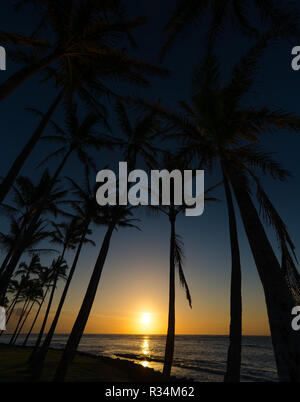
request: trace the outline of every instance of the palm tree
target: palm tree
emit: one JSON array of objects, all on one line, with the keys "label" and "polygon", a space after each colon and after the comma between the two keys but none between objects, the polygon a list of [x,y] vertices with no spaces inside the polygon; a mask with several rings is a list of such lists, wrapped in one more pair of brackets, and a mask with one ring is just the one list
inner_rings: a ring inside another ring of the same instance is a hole
[{"label": "palm tree", "polygon": [[[157,75],[165,77],[169,74],[166,70],[130,57],[125,50],[119,50],[115,38],[119,35],[119,43],[124,43],[123,39],[129,37],[131,43],[135,44],[130,34],[133,29],[144,23],[144,19],[140,18],[130,21],[124,21],[119,11],[119,1],[113,2],[78,2],[74,0],[59,0],[54,3],[47,1],[34,2],[42,7],[43,16],[41,25],[48,24],[54,32],[55,43],[35,39],[31,40],[49,53],[38,58],[36,52],[29,54],[19,51],[14,54],[15,59],[26,63],[24,68],[16,73],[0,86],[0,101],[6,97],[27,79],[38,72],[46,70],[48,79],[54,79],[56,87],[59,91],[38,125],[31,137],[15,160],[0,186],[0,204],[6,196],[24,164],[41,137],[51,117],[64,97],[67,101],[75,93],[105,120],[105,109],[98,99],[104,95],[108,96],[119,97],[115,92],[105,85],[104,80],[118,79],[136,85],[150,85],[147,76]],[[10,41],[18,35],[0,34],[3,41]],[[24,38],[20,37],[19,43],[24,43]],[[67,25],[68,31],[64,30]]]},{"label": "palm tree", "polygon": [[43,139],[50,140],[58,142],[62,145],[59,149],[52,153],[43,160],[42,163],[46,162],[49,158],[63,154],[62,159],[57,168],[53,176],[46,185],[44,191],[40,191],[38,202],[35,208],[33,216],[28,227],[21,238],[20,243],[15,246],[15,250],[11,258],[9,265],[9,270],[7,275],[0,287],[0,293],[4,294],[7,288],[9,278],[8,276],[13,270],[23,251],[22,248],[25,239],[31,238],[32,233],[39,218],[48,204],[48,198],[60,174],[71,155],[75,152],[79,160],[86,166],[93,165],[93,161],[87,153],[87,149],[94,148],[98,150],[100,147],[111,146],[116,143],[105,136],[96,134],[93,131],[100,122],[99,116],[94,113],[90,113],[80,122],[76,115],[76,104],[68,104],[66,110],[66,120],[67,132],[52,121],[52,125],[60,135],[58,136],[48,136]]},{"label": "palm tree", "polygon": [[[18,177],[16,183],[13,187],[13,205],[4,204],[0,205],[0,212],[6,214],[10,219],[10,233],[6,234],[0,232],[0,242],[2,245],[8,252],[2,263],[0,271],[0,275],[2,274],[12,255],[18,240],[22,237],[31,219],[35,212],[40,195],[44,188],[49,178],[46,171],[37,185],[34,184],[31,179],[22,176]],[[29,238],[28,240],[26,248],[32,252],[35,245],[40,241],[48,237],[49,233],[44,230],[43,221],[39,221],[41,225],[37,226],[37,230],[31,240]],[[57,209],[54,203],[49,203],[47,206],[47,210],[53,214],[57,214]],[[40,249],[36,251],[41,252],[45,250]]]},{"label": "palm tree", "polygon": [[60,361],[55,376],[55,381],[63,381],[65,377],[68,367],[73,360],[79,343],[84,331],[96,294],[99,283],[110,245],[111,238],[113,231],[120,227],[128,227],[137,228],[133,223],[134,219],[130,218],[132,213],[130,208],[116,206],[116,207],[103,208],[103,224],[107,224],[108,227],[103,240],[94,269],[92,274],[79,312]]},{"label": "palm tree", "polygon": [[13,344],[13,342],[18,331],[19,327],[29,305],[30,301],[30,292],[28,291],[31,287],[32,280],[28,280],[26,284],[26,288],[24,289],[23,287],[22,291],[20,301],[23,301],[23,305],[20,312],[18,321],[17,322],[14,332],[11,337],[10,340],[9,345]]},{"label": "palm tree", "polygon": [[37,311],[33,320],[30,328],[26,336],[22,345],[22,346],[26,346],[27,343],[33,329],[40,313],[42,307],[46,299],[48,293],[50,289],[52,278],[52,273],[51,268],[43,268],[39,275],[39,280],[41,287],[42,288],[46,287],[44,291],[43,292],[43,296],[40,303]]},{"label": "palm tree", "polygon": [[[117,227],[137,227],[131,223],[135,219],[128,219],[127,216],[132,214],[131,209],[118,206],[110,208],[104,208],[103,213],[103,219],[97,221],[108,225],[108,226],[87,290],[79,312],[66,346],[65,350],[57,370],[55,377],[55,381],[63,381],[69,365],[72,361],[85,328],[96,293],[108,251],[112,234]],[[147,113],[136,120],[135,124],[131,123],[123,103],[117,101],[115,110],[118,124],[126,138],[126,140],[120,143],[122,147],[125,160],[127,159],[130,169],[134,169],[138,155],[142,156],[146,163],[150,166],[156,163],[155,159],[158,149],[152,146],[151,141],[160,133],[162,133],[160,121],[156,117],[153,112]]]},{"label": "palm tree", "polygon": [[29,279],[31,275],[38,275],[43,268],[40,263],[40,258],[38,254],[33,254],[31,260],[29,264],[22,262],[19,266],[19,268],[15,275],[16,277],[21,276],[20,282],[13,281],[15,282],[14,288],[16,291],[14,298],[10,306],[6,312],[8,314],[6,322],[8,323],[15,306],[19,302],[19,298],[23,290],[27,288]]},{"label": "palm tree", "polygon": [[145,161],[148,166],[155,166],[159,149],[153,145],[153,141],[163,134],[164,131],[161,126],[161,122],[153,112],[147,113],[138,117],[135,122],[131,122],[125,107],[124,102],[118,101],[115,106],[115,113],[118,125],[122,132],[125,138],[120,144],[123,150],[123,154],[124,160],[128,162],[128,170],[130,171],[134,169],[136,165],[138,155]]},{"label": "palm tree", "polygon": [[[80,121],[77,115],[77,105],[71,101],[66,105],[65,112],[65,129],[56,124],[55,122],[51,121],[52,127],[56,134],[56,135],[43,136],[42,140],[49,142],[49,141],[57,143],[60,147],[55,151],[46,157],[40,164],[41,165],[48,161],[51,158],[62,155],[62,159],[53,176],[51,185],[56,181],[65,165],[72,154],[75,153],[79,160],[83,165],[92,167],[96,170],[92,159],[87,152],[92,149],[99,150],[106,147],[112,147],[116,145],[116,141],[99,131],[103,122],[99,115],[93,112],[87,113],[85,117]],[[37,113],[41,112],[35,111]]]},{"label": "palm tree", "polygon": [[[185,289],[186,295],[190,308],[192,308],[192,303],[190,291],[183,271],[184,253],[183,249],[184,245],[180,237],[176,232],[176,221],[178,216],[183,212],[186,207],[185,204],[178,206],[174,204],[174,185],[172,182],[170,191],[171,197],[170,206],[150,206],[155,211],[159,211],[168,217],[170,224],[170,257],[169,288],[169,301],[168,324],[164,362],[163,373],[167,378],[170,377],[173,362],[175,338],[175,276],[176,266],[178,269],[178,273],[181,286]],[[188,165],[184,159],[179,160],[167,152],[164,152],[164,165],[169,171],[174,170],[177,166],[182,172]],[[220,183],[205,191],[205,201],[219,201],[215,198],[211,197],[207,194],[220,184]]]},{"label": "palm tree", "polygon": [[[1,284],[8,279],[12,277],[14,269],[18,262],[15,260],[12,264],[9,259],[12,257],[13,253],[16,249],[16,245],[19,242],[23,235],[21,230],[17,222],[14,219],[11,225],[11,233],[4,235],[2,232],[0,235],[3,241],[11,243],[11,248],[9,251],[2,264],[2,270],[0,276],[0,282]],[[40,219],[36,224],[33,229],[33,233],[31,237],[22,243],[22,254],[26,252],[27,254],[36,253],[49,253],[56,252],[56,250],[47,248],[36,248],[36,245],[45,239],[49,237],[50,233],[46,230],[47,222],[44,220]]]},{"label": "palm tree", "polygon": [[[37,185],[34,185],[30,179],[21,180],[22,184],[17,191],[16,203],[21,205],[24,201],[24,210],[21,214],[20,219],[20,229],[17,235],[10,259],[3,273],[0,278],[0,296],[4,297],[8,285],[22,253],[32,245],[41,240],[49,235],[49,233],[45,231],[45,221],[39,217],[43,213],[49,212],[57,214],[58,210],[58,205],[61,200],[61,198],[65,196],[66,192],[59,189],[52,182],[48,170],[46,170],[43,174]],[[14,212],[13,206],[6,209]],[[41,203],[41,195],[45,197],[42,204]],[[51,189],[49,189],[49,182],[52,184]]]},{"label": "palm tree", "polygon": [[173,360],[175,335],[175,272],[177,266],[180,282],[180,283],[184,288],[186,292],[186,297],[189,303],[190,308],[192,308],[192,302],[190,293],[183,269],[183,260],[184,256],[183,251],[183,243],[180,238],[176,233],[175,225],[177,216],[182,210],[182,208],[171,204],[167,211],[162,211],[167,214],[170,224],[170,261],[169,284],[169,304],[168,323],[168,327],[165,351],[163,373],[166,377],[170,377]]},{"label": "palm tree", "polygon": [[89,227],[92,222],[96,224],[102,223],[101,212],[95,198],[96,191],[92,191],[89,181],[88,174],[86,174],[86,178],[83,189],[73,179],[69,178],[68,179],[72,185],[73,190],[73,194],[77,196],[79,200],[70,202],[76,214],[76,222],[82,231],[82,233],[71,268],[56,311],[55,316],[41,348],[36,356],[35,363],[35,377],[37,378],[41,374],[44,361],[57,325],[69,288],[75,271],[82,248],[84,243],[96,244],[91,240],[87,239],[87,234],[91,234]]},{"label": "palm tree", "polygon": [[276,0],[248,0],[244,1],[236,0],[177,0],[176,7],[164,30],[166,38],[161,50],[160,57],[163,58],[179,35],[192,25],[200,21],[207,11],[211,11],[212,17],[211,25],[208,32],[208,47],[213,47],[215,39],[221,31],[226,19],[231,17],[234,23],[245,35],[259,37],[259,29],[253,25],[249,16],[249,9],[255,6],[261,17],[264,24],[269,23],[275,28],[276,36],[295,38],[299,36],[299,11],[285,6],[284,9],[278,7]]},{"label": "palm tree", "polygon": [[[130,21],[125,21],[120,14],[120,2],[97,2],[69,0],[60,0],[53,2],[42,0],[38,2],[32,1],[41,8],[43,26],[49,26],[53,34],[47,36],[54,38],[53,42],[46,40],[36,40],[36,45],[42,46],[48,52],[40,57],[35,56],[30,64],[18,71],[0,85],[0,102],[8,96],[24,82],[31,77],[53,64],[58,64],[58,68],[62,68],[66,64],[79,61],[79,64],[88,69],[93,64],[96,72],[102,73],[106,77],[118,76],[119,78],[138,83],[149,83],[144,75],[166,75],[166,71],[149,63],[140,61],[129,56],[125,50],[121,50],[111,45],[117,34],[121,37],[120,42],[130,36],[132,30],[144,24],[146,20],[142,17],[138,17]],[[8,42],[14,34],[3,33],[1,37],[3,42]],[[26,0],[19,3],[28,3]],[[35,39],[31,39],[33,44]]]},{"label": "palm tree", "polygon": [[53,233],[51,242],[58,244],[62,246],[62,251],[60,256],[58,260],[53,263],[53,284],[47,309],[43,323],[41,327],[39,335],[36,342],[34,350],[29,358],[33,366],[38,353],[37,351],[41,341],[44,331],[48,317],[48,316],[54,295],[56,285],[60,275],[63,277],[64,271],[68,268],[64,261],[65,252],[69,249],[74,249],[79,238],[80,234],[80,226],[75,218],[68,223],[64,222],[59,224],[52,222],[52,226],[56,229]]},{"label": "palm tree", "polygon": [[193,81],[194,89],[191,104],[180,102],[182,113],[168,110],[141,100],[139,104],[154,111],[181,130],[183,139],[182,153],[186,158],[200,160],[202,166],[215,166],[215,162],[219,163],[225,186],[230,222],[230,238],[232,247],[231,310],[231,328],[227,381],[238,381],[240,366],[241,334],[240,260],[234,213],[227,181],[232,186],[243,220],[250,245],[264,289],[272,338],[278,370],[279,378],[285,381],[298,378],[297,369],[299,358],[299,335],[292,331],[289,320],[293,300],[271,245],[267,237],[249,193],[248,183],[249,169],[258,168],[264,173],[270,173],[275,178],[285,180],[289,174],[268,154],[251,144],[259,141],[261,135],[276,128],[298,132],[300,128],[300,119],[282,110],[273,110],[266,107],[258,109],[253,107],[241,107],[241,98],[250,90],[253,80],[253,73],[266,42],[266,38],[262,38],[234,68],[230,83],[222,87],[219,77],[219,67],[214,57],[210,54],[196,74]]},{"label": "palm tree", "polygon": [[12,340],[12,344],[15,344],[22,330],[25,323],[30,315],[31,312],[34,305],[39,302],[39,301],[43,296],[43,294],[42,289],[38,280],[33,280],[30,282],[30,286],[26,289],[26,295],[28,299],[28,302],[31,302],[31,305],[28,304],[26,309],[24,313],[24,317],[22,322],[19,328],[15,334],[15,336]]},{"label": "palm tree", "polygon": [[45,328],[47,322],[54,296],[57,284],[60,278],[65,279],[66,277],[66,272],[68,267],[64,259],[63,261],[64,250],[62,254],[57,260],[53,260],[50,268],[52,273],[51,278],[51,287],[52,287],[50,295],[41,328],[32,352],[29,357],[28,361],[30,364],[33,363],[39,346],[43,336]]}]

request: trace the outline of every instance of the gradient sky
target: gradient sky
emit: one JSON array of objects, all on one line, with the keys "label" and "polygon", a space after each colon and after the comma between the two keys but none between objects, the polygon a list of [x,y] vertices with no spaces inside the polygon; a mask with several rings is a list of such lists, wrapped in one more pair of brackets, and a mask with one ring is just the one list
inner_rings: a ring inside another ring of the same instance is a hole
[{"label": "gradient sky", "polygon": [[[165,216],[149,217],[141,208],[137,213],[142,231],[122,230],[114,234],[95,302],[86,329],[86,333],[165,333],[167,326],[168,290],[169,226]],[[178,285],[176,299],[176,334],[227,334],[229,325],[230,255],[226,207],[225,202],[214,204],[206,204],[204,214],[200,217],[179,217],[176,231],[182,236],[185,246],[185,270],[193,301],[193,310],[188,307],[183,290]],[[25,111],[23,107],[35,107],[45,111],[56,94],[50,84],[40,84],[37,77],[28,81],[1,105],[1,118],[2,146],[0,150],[1,169],[0,175],[4,175],[34,129],[38,120],[31,114]],[[261,62],[253,92],[244,100],[245,105],[272,106],[300,114],[299,90],[300,74],[291,70],[291,48],[300,44],[281,41],[267,50]],[[191,74],[203,55],[204,34],[208,21],[207,15],[201,25],[192,27],[178,41],[164,62],[164,66],[172,70],[172,76],[167,80],[153,79],[151,89],[120,88],[121,92],[154,100],[160,96],[165,105],[176,107],[177,100],[189,98]],[[300,247],[299,217],[298,211],[300,198],[299,135],[283,132],[266,137],[264,144],[268,150],[278,152],[277,158],[295,175],[287,184],[275,183],[269,179],[262,180],[266,189],[287,224],[296,246]],[[243,276],[243,330],[245,334],[269,334],[263,290],[239,219],[239,229]],[[158,1],[131,0],[127,2],[129,16],[148,15],[148,24],[135,32],[139,47],[135,53],[143,60],[152,61],[157,60],[158,51],[162,41],[162,29],[175,5],[174,0]],[[79,308],[103,237],[103,229],[95,229],[93,237],[98,247],[87,246],[81,256],[57,331],[61,333],[70,331]],[[250,42],[230,27],[226,25],[218,42],[217,53],[221,61],[224,80],[228,79],[232,66],[249,48]],[[29,35],[37,23],[36,12],[29,7],[15,15],[10,4],[2,2],[0,8],[1,29]],[[31,159],[26,165],[22,173],[37,179],[42,170],[35,169],[37,164],[49,149],[49,145],[41,144],[34,151]],[[82,177],[82,169],[75,157],[68,163],[63,175],[71,175],[80,181]],[[97,165],[99,170],[108,162],[120,160],[118,154],[98,154]],[[8,57],[6,72],[0,72],[0,81],[4,80],[17,68]],[[151,325],[146,326],[141,323],[141,317],[144,312],[152,313]],[[219,180],[218,172],[212,176],[206,173],[206,188]],[[52,311],[55,311],[62,286],[60,284]],[[224,200],[222,187],[214,195]],[[61,112],[57,111],[55,120],[62,123]],[[1,232],[8,228],[5,218],[1,218],[3,223]],[[51,169],[55,168],[57,161],[49,163]],[[43,262],[51,261],[49,256],[43,256]],[[67,254],[68,261],[72,261],[72,254]],[[255,19],[255,13],[251,12],[251,18]]]}]

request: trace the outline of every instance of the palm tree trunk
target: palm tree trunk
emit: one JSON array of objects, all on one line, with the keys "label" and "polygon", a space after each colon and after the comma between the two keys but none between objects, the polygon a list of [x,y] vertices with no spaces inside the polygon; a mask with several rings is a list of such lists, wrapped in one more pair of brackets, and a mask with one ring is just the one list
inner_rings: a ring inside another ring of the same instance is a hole
[{"label": "palm tree trunk", "polygon": [[7,79],[4,83],[0,85],[0,102],[7,98],[7,97],[23,83],[28,79],[45,68],[50,64],[64,56],[63,54],[55,52],[50,55],[43,58],[37,63],[34,65],[30,65],[29,67],[25,67],[20,70]]},{"label": "palm tree trunk", "polygon": [[34,365],[36,366],[36,370],[37,374],[41,374],[43,363],[47,354],[53,336],[60,316],[61,311],[63,307],[68,290],[74,274],[84,241],[88,230],[89,222],[86,225],[76,252],[76,254],[65,285],[56,313],[50,328],[47,334],[43,344],[39,351],[37,352],[35,361]]},{"label": "palm tree trunk", "polygon": [[110,244],[111,237],[116,224],[114,220],[110,225],[107,230],[91,277],[89,283],[86,293],[79,312],[72,330],[55,374],[54,381],[64,381],[68,368],[72,362],[76,353],[77,348],[84,331],[95,297],[105,261],[106,259]]},{"label": "palm tree trunk", "polygon": [[67,161],[74,149],[70,148],[63,158],[54,175],[51,181],[39,208],[32,219],[30,224],[28,228],[25,232],[23,236],[21,236],[16,245],[15,250],[7,267],[5,271],[1,277],[0,288],[0,305],[2,300],[4,300],[10,280],[17,265],[20,258],[24,251],[26,240],[32,236],[34,232],[37,223],[42,213],[48,198],[48,196],[52,189],[56,181]]},{"label": "palm tree trunk", "polygon": [[38,309],[36,314],[29,331],[27,334],[25,339],[22,345],[22,346],[26,346],[27,343],[35,324],[38,317],[43,304],[46,298],[47,294],[49,290],[49,286],[48,286],[41,302]]},{"label": "palm tree trunk", "polygon": [[270,328],[277,367],[279,379],[281,381],[300,381],[300,336],[299,332],[293,330],[291,326],[291,311],[295,304],[284,277],[279,264],[258,215],[257,211],[241,178],[237,173],[230,171],[230,178],[251,249],[263,287],[265,296]]},{"label": "palm tree trunk", "polygon": [[6,255],[6,256],[1,265],[0,272],[0,277],[2,274],[5,270],[5,268],[9,261],[13,251],[14,247],[12,246]]},{"label": "palm tree trunk", "polygon": [[240,382],[241,354],[242,330],[242,306],[241,283],[241,272],[240,255],[238,237],[236,220],[232,196],[230,186],[223,166],[222,165],[223,174],[223,178],[225,190],[228,212],[230,234],[231,254],[231,261],[232,265],[231,274],[231,285],[230,308],[230,326],[229,347],[227,357],[227,367],[224,379],[225,382]]},{"label": "palm tree trunk", "polygon": [[17,304],[19,296],[19,292],[18,290],[17,294],[12,302],[8,308],[6,312],[6,314],[8,314],[6,321],[7,324],[11,316],[16,304]]},{"label": "palm tree trunk", "polygon": [[41,137],[52,115],[56,109],[61,100],[63,96],[64,90],[61,90],[56,98],[45,115],[44,115],[35,131],[18,156],[15,160],[9,171],[6,176],[3,180],[0,186],[0,205],[8,193],[17,177],[25,162],[33,150],[35,146]]},{"label": "palm tree trunk", "polygon": [[34,348],[30,356],[29,357],[28,362],[33,365],[36,355],[37,351],[39,347],[41,341],[44,334],[45,327],[47,322],[54,295],[58,277],[57,273],[54,279],[52,287],[52,291],[51,291],[47,307],[42,324],[40,330],[38,337],[34,346]]},{"label": "palm tree trunk", "polygon": [[29,301],[28,297],[24,302],[19,319],[16,326],[13,334],[10,339],[9,344],[10,345],[14,344],[13,343],[18,330],[21,322],[23,318],[30,301]]},{"label": "palm tree trunk", "polygon": [[34,365],[35,360],[40,343],[42,339],[49,314],[50,310],[52,304],[57,283],[59,274],[58,268],[61,261],[63,260],[66,249],[66,245],[63,250],[62,254],[58,260],[57,261],[55,269],[58,271],[55,274],[51,292],[44,318],[38,337],[33,350],[29,358],[29,362],[33,365]]},{"label": "palm tree trunk", "polygon": [[170,247],[170,262],[169,285],[169,303],[168,326],[167,337],[166,341],[165,354],[164,362],[163,373],[166,377],[170,377],[173,360],[174,350],[175,328],[175,215],[170,214],[169,218],[171,226]]},{"label": "palm tree trunk", "polygon": [[35,300],[33,300],[31,305],[27,312],[26,313],[26,314],[20,327],[17,333],[13,342],[13,346],[15,344],[20,334],[27,319],[32,309],[34,304],[35,304]]}]

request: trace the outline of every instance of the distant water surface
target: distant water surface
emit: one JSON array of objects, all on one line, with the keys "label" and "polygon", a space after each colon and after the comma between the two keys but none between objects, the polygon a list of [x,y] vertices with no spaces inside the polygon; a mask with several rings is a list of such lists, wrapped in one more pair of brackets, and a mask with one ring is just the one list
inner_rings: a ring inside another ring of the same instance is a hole
[{"label": "distant water surface", "polygon": [[[177,335],[175,341],[175,350],[172,374],[181,377],[188,377],[198,381],[223,381],[224,372],[226,365],[228,338],[224,336],[203,336]],[[96,355],[102,355],[114,358],[125,358],[146,367],[150,367],[156,370],[162,370],[162,363],[164,354],[165,336],[155,335],[84,335],[79,346],[79,350]],[[271,341],[270,337],[252,336],[244,336],[242,352],[242,381],[277,381],[277,376]],[[55,335],[51,346],[57,348],[63,348],[67,340],[67,335]],[[27,345],[33,345],[37,335],[32,335]],[[3,334],[0,339],[1,342],[8,342],[9,336]],[[22,344],[24,336],[20,335],[17,343]]]}]

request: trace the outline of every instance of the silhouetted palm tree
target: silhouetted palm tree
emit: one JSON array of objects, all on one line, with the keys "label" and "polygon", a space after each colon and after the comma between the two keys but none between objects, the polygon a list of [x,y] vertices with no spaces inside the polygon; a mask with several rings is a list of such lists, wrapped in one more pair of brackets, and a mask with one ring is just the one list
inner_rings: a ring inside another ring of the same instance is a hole
[{"label": "silhouetted palm tree", "polygon": [[178,269],[179,279],[186,292],[186,297],[189,303],[190,308],[192,308],[192,302],[190,293],[183,269],[183,260],[184,256],[183,249],[183,243],[179,236],[176,233],[176,219],[178,215],[183,209],[172,204],[167,211],[162,211],[167,214],[170,224],[170,261],[169,284],[169,302],[168,323],[168,327],[165,351],[163,373],[166,377],[170,377],[173,360],[175,335],[175,276],[176,266]]},{"label": "silhouetted palm tree", "polygon": [[[63,265],[65,253],[68,249],[74,249],[80,237],[80,226],[75,218],[67,223],[65,222],[57,224],[53,222],[52,225],[55,229],[52,235],[51,242],[58,244],[62,246],[62,250],[61,254],[59,258],[55,263],[53,268],[55,272],[54,275],[53,286],[49,301],[50,307],[51,305],[59,275],[62,275],[67,267],[66,265]],[[48,306],[47,312],[38,337],[35,346],[35,348],[30,358],[32,366],[34,366],[36,361],[38,358],[38,352],[37,350],[40,344],[44,331],[50,309],[49,304]]]},{"label": "silhouetted palm tree", "polygon": [[[33,58],[32,62],[14,74],[0,85],[0,102],[4,99],[29,78],[33,76],[54,63],[58,63],[60,68],[66,63],[75,62],[79,60],[78,64],[88,69],[93,64],[95,71],[108,77],[118,76],[123,79],[137,83],[147,83],[146,75],[165,75],[166,71],[149,63],[143,62],[130,57],[125,50],[120,50],[113,45],[116,34],[121,37],[120,41],[127,38],[133,29],[145,23],[145,18],[138,17],[130,21],[125,21],[117,12],[116,5],[120,2],[99,2],[68,0],[59,0],[55,2],[46,1],[34,2],[41,7],[41,14],[43,18],[43,26],[48,25],[52,31],[53,35],[47,35],[55,39],[51,42],[47,40],[36,40],[36,46],[42,46],[47,53]],[[2,34],[2,41],[9,40],[14,34]]]},{"label": "silhouetted palm tree", "polygon": [[[169,292],[169,301],[168,326],[165,350],[163,373],[166,377],[170,377],[173,362],[175,338],[175,272],[177,266],[180,283],[185,290],[187,299],[189,303],[190,308],[192,308],[192,303],[190,291],[184,274],[183,267],[184,254],[183,247],[183,242],[180,237],[176,232],[176,221],[178,216],[184,211],[187,206],[184,204],[179,206],[174,203],[174,194],[175,184],[171,181],[170,188],[170,206],[151,206],[151,209],[162,212],[164,214],[168,217],[170,224],[170,249]],[[184,160],[179,158],[176,158],[167,152],[164,152],[164,165],[167,170],[172,171],[176,168],[182,171],[184,170],[184,165],[187,169],[188,166]],[[220,184],[205,190],[205,201],[219,201],[215,198],[211,197],[207,194]]]},{"label": "silhouetted palm tree", "polygon": [[208,47],[213,47],[215,39],[222,30],[224,22],[227,18],[231,18],[233,22],[244,34],[257,37],[259,34],[258,26],[254,26],[249,15],[251,7],[255,6],[261,17],[263,23],[274,27],[276,36],[286,37],[294,39],[299,36],[299,12],[285,4],[282,8],[278,6],[277,1],[271,0],[248,0],[244,1],[238,0],[177,0],[176,8],[164,29],[164,31],[167,37],[161,49],[161,58],[165,55],[179,35],[194,24],[199,22],[206,12],[210,9],[212,16],[211,25],[208,31]]},{"label": "silhouetted palm tree", "polygon": [[27,343],[33,329],[40,313],[42,307],[46,299],[48,292],[49,292],[52,280],[52,273],[51,268],[43,268],[39,275],[39,281],[42,288],[46,287],[44,291],[43,289],[43,296],[40,303],[37,311],[27,334],[22,345],[22,346],[26,346]]},{"label": "silhouetted palm tree", "polygon": [[[22,330],[24,325],[29,317],[33,307],[35,303],[39,303],[39,301],[43,296],[43,294],[41,286],[39,281],[35,279],[30,281],[29,285],[26,289],[25,293],[27,297],[28,303],[27,307],[24,312],[24,314],[23,321],[21,322],[19,327],[15,334],[14,339],[13,337],[10,343],[15,344]],[[30,301],[32,303],[29,305]]]},{"label": "silhouetted palm tree", "polygon": [[35,377],[37,378],[41,374],[44,361],[57,325],[73,276],[75,271],[82,248],[85,243],[95,244],[92,240],[87,239],[87,235],[92,233],[89,227],[92,222],[96,224],[102,223],[101,210],[95,199],[96,190],[92,191],[89,181],[88,174],[86,174],[86,178],[83,189],[73,179],[68,178],[72,185],[72,193],[77,197],[77,201],[72,201],[71,204],[76,214],[76,223],[81,231],[81,235],[73,262],[69,272],[67,280],[61,296],[60,301],[50,328],[43,344],[35,359]]},{"label": "silhouetted palm tree", "polygon": [[111,207],[103,208],[103,224],[107,224],[108,227],[103,240],[94,269],[92,274],[79,312],[60,361],[55,376],[55,381],[63,381],[66,375],[69,366],[73,360],[79,343],[82,336],[94,301],[101,276],[108,252],[113,231],[120,227],[130,227],[137,228],[133,223],[134,219],[130,218],[131,214],[132,214],[130,208],[117,206],[115,207]]},{"label": "silhouetted palm tree", "polygon": [[[43,174],[37,185],[32,184],[34,183],[29,179],[22,180],[23,184],[18,189],[16,201],[17,205],[24,202],[24,212],[21,208],[20,223],[20,230],[18,234],[8,263],[5,270],[0,278],[0,297],[4,297],[7,287],[20,258],[22,254],[28,247],[49,235],[49,233],[45,231],[45,221],[39,217],[43,213],[50,212],[56,214],[58,211],[58,204],[65,195],[67,191],[62,191],[55,186],[52,182],[47,169]],[[53,184],[49,190],[49,183]],[[6,208],[14,211],[12,207]],[[20,194],[23,197],[19,198]]]},{"label": "silhouetted palm tree", "polygon": [[[152,75],[166,77],[169,72],[150,63],[143,62],[128,55],[126,51],[119,49],[118,43],[124,44],[124,39],[129,38],[132,44],[131,30],[145,23],[143,18],[137,18],[131,21],[125,21],[122,17],[118,6],[119,1],[109,2],[98,2],[67,0],[59,0],[55,2],[41,1],[35,3],[41,6],[42,20],[41,26],[48,24],[53,31],[54,43],[35,39],[30,40],[40,46],[38,50],[45,50],[47,55],[40,53],[38,57],[36,52],[28,54],[19,51],[14,55],[16,60],[25,63],[25,67],[16,73],[0,86],[0,102],[28,78],[47,68],[47,79],[54,78],[56,87],[59,91],[31,137],[15,160],[0,186],[0,203],[2,202],[27,159],[40,138],[51,117],[63,98],[69,99],[75,92],[87,104],[97,110],[98,115],[105,119],[104,107],[98,100],[105,95],[119,97],[111,88],[111,83],[108,88],[103,81],[111,82],[112,79],[118,79],[136,85],[150,85],[147,77]],[[0,34],[0,38],[4,41],[6,36],[8,41],[18,35]],[[21,37],[17,43],[22,43]],[[117,36],[119,42],[115,41]]]},{"label": "silhouetted palm tree", "polygon": [[8,322],[16,304],[19,302],[19,298],[22,292],[27,286],[30,279],[31,275],[38,275],[43,268],[40,262],[40,258],[38,254],[33,254],[29,265],[24,262],[21,263],[14,277],[21,277],[19,282],[15,281],[15,296],[6,312],[7,318],[6,322]]},{"label": "silhouetted palm tree", "polygon": [[40,330],[39,334],[36,341],[32,352],[29,357],[28,362],[33,364],[39,346],[42,339],[49,314],[57,284],[60,278],[65,279],[66,277],[66,272],[68,267],[64,259],[63,260],[65,250],[63,250],[62,254],[57,260],[53,260],[50,268],[52,272],[51,279],[51,287],[52,287],[50,295],[42,324]]},{"label": "silhouetted palm tree", "polygon": [[253,82],[253,74],[260,56],[267,42],[267,36],[259,41],[239,63],[234,67],[230,84],[222,86],[219,77],[219,67],[214,57],[210,54],[201,67],[196,72],[193,82],[193,93],[191,104],[181,101],[182,113],[171,111],[145,101],[139,101],[144,107],[149,108],[175,125],[182,133],[183,142],[182,155],[191,160],[195,158],[201,161],[201,165],[212,167],[217,160],[219,164],[225,185],[230,224],[230,235],[232,250],[232,272],[231,285],[232,293],[229,359],[226,380],[231,381],[238,381],[240,371],[241,331],[241,281],[239,251],[234,214],[227,181],[231,184],[242,216],[249,242],[264,289],[271,332],[279,376],[280,380],[291,380],[297,378],[300,351],[299,347],[298,334],[292,330],[290,323],[290,312],[294,302],[274,253],[249,194],[248,169],[258,168],[264,173],[269,173],[275,178],[282,180],[288,177],[288,173],[268,154],[251,144],[259,141],[261,135],[267,132],[273,132],[275,128],[286,129],[297,132],[300,130],[300,119],[282,110],[274,110],[267,108],[241,107],[241,99],[250,89]]}]

